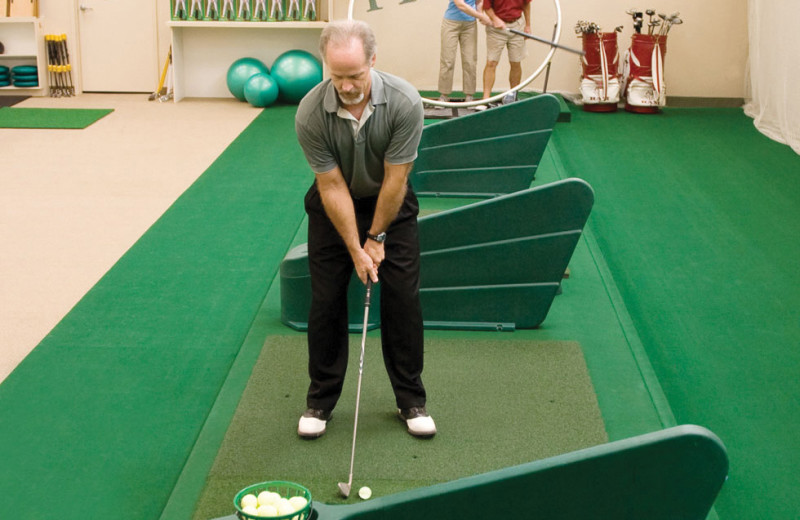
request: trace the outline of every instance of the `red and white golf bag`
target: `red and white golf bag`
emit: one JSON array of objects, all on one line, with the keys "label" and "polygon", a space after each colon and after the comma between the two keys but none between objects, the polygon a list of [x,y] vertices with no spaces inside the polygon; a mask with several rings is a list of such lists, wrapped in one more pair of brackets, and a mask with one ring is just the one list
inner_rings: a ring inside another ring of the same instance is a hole
[{"label": "red and white golf bag", "polygon": [[666,104],[666,92],[664,80],[664,59],[666,52],[667,35],[654,35],[634,33],[632,37],[631,46],[625,57],[623,65],[623,89],[626,100],[625,109],[630,112],[649,113],[656,112]]},{"label": "red and white golf bag", "polygon": [[620,80],[618,70],[619,57],[618,53],[617,32],[601,33],[586,33],[582,34],[583,49],[585,53],[582,59],[582,78],[580,88],[584,111],[601,112],[615,111],[620,98]]}]

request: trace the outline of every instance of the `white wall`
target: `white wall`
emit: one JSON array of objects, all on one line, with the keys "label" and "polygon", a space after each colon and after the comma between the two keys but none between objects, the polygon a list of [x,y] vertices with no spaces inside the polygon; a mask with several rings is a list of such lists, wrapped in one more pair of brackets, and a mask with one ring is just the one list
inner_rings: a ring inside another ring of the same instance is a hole
[{"label": "white wall", "polygon": [[[661,0],[648,6],[665,13],[680,11],[684,24],[673,28],[669,37],[665,62],[665,76],[668,94],[672,96],[743,98],[747,52],[747,0]],[[355,0],[354,16],[369,22],[375,28],[379,42],[378,67],[405,77],[420,89],[436,90],[439,54],[439,27],[447,0]],[[608,31],[621,24],[625,28],[619,39],[620,54],[628,48],[632,31],[632,20],[624,11],[632,6],[630,0],[561,0],[562,18],[561,43],[573,47],[580,47],[581,42],[572,29],[578,20],[594,21]],[[79,83],[80,53],[77,44],[77,11],[79,0],[40,0],[40,15],[43,20],[43,33],[67,34],[77,78]],[[552,66],[548,91],[577,92],[581,68],[578,56],[557,50]],[[550,37],[555,21],[554,0],[533,0],[533,33],[542,37]],[[170,42],[170,30],[165,26],[169,18],[170,0],[140,0],[157,2],[159,21],[159,55],[165,58]],[[547,50],[546,45],[528,42],[529,56],[523,65],[523,77],[529,76],[540,64]],[[332,0],[334,17],[346,17],[349,0]],[[499,68],[495,89],[507,88],[507,64],[503,63]],[[481,29],[479,39],[479,72],[483,69],[485,37]],[[527,88],[542,90],[543,74]],[[460,89],[460,72],[457,71],[454,88]],[[371,5],[381,8],[369,11]]]},{"label": "white wall", "polygon": [[[78,11],[80,0],[39,0],[39,15],[42,25],[42,34],[66,34],[70,59],[73,66],[73,79],[78,92],[82,90],[80,70],[81,61],[80,56],[79,28]],[[170,43],[170,31],[166,24],[169,20],[170,6],[170,0],[136,0],[142,2],[155,2],[157,6],[158,28],[159,72],[167,55]],[[124,23],[124,19],[119,22]],[[157,85],[153,85],[154,90]]]},{"label": "white wall", "polygon": [[[639,4],[642,9],[651,8],[667,14],[679,11],[684,25],[674,27],[670,32],[665,60],[665,76],[668,95],[699,97],[744,97],[745,73],[747,54],[747,0],[660,0],[649,5]],[[371,0],[382,9],[369,11],[370,0],[356,0],[354,17],[368,21],[376,30],[379,46],[378,67],[404,76],[421,89],[436,90],[439,53],[439,27],[448,0]],[[577,20],[595,21],[607,32],[619,25],[625,25],[619,39],[620,55],[629,47],[632,31],[632,19],[624,12],[634,4],[629,0],[560,0],[562,15],[561,44],[580,49],[581,41],[573,31]],[[577,92],[581,70],[578,55],[557,50],[552,64],[548,90]],[[556,18],[554,0],[532,0],[533,34],[547,38],[551,36]],[[544,44],[528,42],[529,57],[523,64],[523,77],[528,77],[541,63],[548,49]],[[508,67],[505,63],[498,71],[495,89],[507,88]],[[485,60],[485,38],[482,29],[479,36],[479,72]],[[347,0],[335,0],[335,16],[346,16]],[[534,89],[541,90],[544,79],[544,74],[531,84]],[[457,71],[455,88],[460,88],[460,72]]]}]

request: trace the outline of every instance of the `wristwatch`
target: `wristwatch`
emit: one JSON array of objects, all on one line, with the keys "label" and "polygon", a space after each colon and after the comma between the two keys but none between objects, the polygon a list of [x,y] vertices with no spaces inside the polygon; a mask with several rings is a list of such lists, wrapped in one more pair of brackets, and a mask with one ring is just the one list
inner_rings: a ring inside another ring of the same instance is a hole
[{"label": "wristwatch", "polygon": [[379,243],[383,243],[386,239],[386,233],[384,232],[374,235],[367,232],[366,234],[367,238],[377,242]]}]

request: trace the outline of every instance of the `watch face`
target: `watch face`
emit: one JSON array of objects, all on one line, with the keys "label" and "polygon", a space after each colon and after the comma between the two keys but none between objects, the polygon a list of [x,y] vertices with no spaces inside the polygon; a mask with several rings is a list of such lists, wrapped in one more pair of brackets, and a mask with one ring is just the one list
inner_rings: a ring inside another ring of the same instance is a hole
[{"label": "watch face", "polygon": [[384,242],[386,238],[386,233],[384,232],[377,235],[368,234],[367,237],[377,242]]}]

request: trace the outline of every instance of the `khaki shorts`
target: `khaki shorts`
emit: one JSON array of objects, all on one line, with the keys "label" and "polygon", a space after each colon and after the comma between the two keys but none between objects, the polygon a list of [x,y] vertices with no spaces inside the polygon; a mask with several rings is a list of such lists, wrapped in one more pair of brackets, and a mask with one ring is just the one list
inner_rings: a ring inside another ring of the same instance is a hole
[{"label": "khaki shorts", "polygon": [[[506,31],[487,26],[486,28],[487,46],[487,61],[499,62],[504,48],[508,47],[508,57],[510,62],[522,62],[526,56],[526,41],[524,37]],[[524,31],[525,25],[525,17],[522,16],[514,22],[506,23],[506,28]]]}]

